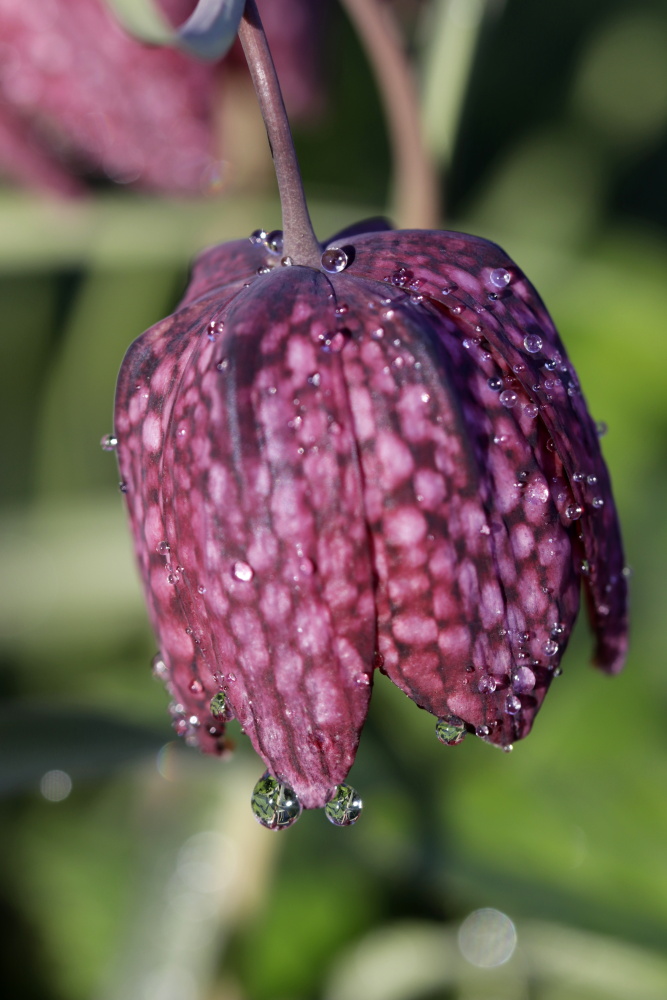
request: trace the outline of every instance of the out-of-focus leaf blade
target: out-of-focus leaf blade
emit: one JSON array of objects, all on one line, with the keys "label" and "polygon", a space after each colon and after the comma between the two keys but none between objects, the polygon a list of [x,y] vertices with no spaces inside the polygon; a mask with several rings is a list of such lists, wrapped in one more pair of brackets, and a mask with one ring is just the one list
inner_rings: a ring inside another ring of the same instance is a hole
[{"label": "out-of-focus leaf blade", "polygon": [[245,4],[245,0],[200,0],[189,18],[178,28],[173,28],[169,25],[155,0],[106,0],[126,29],[139,38],[150,43],[178,47],[201,59],[216,60],[224,56],[234,42]]},{"label": "out-of-focus leaf blade", "polygon": [[143,726],[89,709],[80,709],[24,701],[3,703],[0,707],[0,795],[37,788],[40,779],[46,772],[58,769],[66,772],[73,778],[88,778],[109,772],[130,761],[155,753],[164,744],[166,732]]}]

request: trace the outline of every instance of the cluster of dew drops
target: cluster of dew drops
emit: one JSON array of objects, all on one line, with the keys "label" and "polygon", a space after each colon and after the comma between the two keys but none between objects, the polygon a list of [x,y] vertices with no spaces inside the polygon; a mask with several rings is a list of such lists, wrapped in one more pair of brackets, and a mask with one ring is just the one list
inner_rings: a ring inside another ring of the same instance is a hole
[{"label": "cluster of dew drops", "polygon": [[[302,806],[296,794],[288,785],[266,772],[254,787],[251,798],[251,809],[258,822],[270,830],[281,830],[293,825],[302,813]],[[349,826],[357,822],[362,810],[362,799],[351,785],[343,783],[334,788],[324,809],[327,819],[336,826]],[[283,256],[283,235],[281,230],[267,231],[258,228],[248,237],[253,245],[263,246],[271,257],[282,266],[290,266],[294,263],[289,256]],[[462,743],[470,727],[455,714],[436,719],[435,731],[436,738],[444,745],[455,746]],[[424,300],[421,290],[423,282],[404,267],[398,267],[385,281],[407,292],[412,302],[418,304]],[[334,274],[343,271],[351,261],[344,248],[331,246],[322,251],[321,264],[323,271]],[[493,377],[488,380],[489,389],[499,392],[499,402],[511,410],[520,398],[512,388],[504,388],[503,378]],[[495,289],[502,290],[508,286],[512,276],[505,268],[496,268],[489,273],[489,282],[494,289],[489,295],[490,301],[499,297]],[[518,667],[513,676],[513,688],[520,693],[532,689],[536,680],[530,668]],[[211,716],[223,720],[231,718],[227,696],[222,691],[214,695],[210,704]],[[526,333],[523,342],[524,351],[533,356],[542,352],[543,342],[538,333]],[[244,563],[235,563],[232,572],[238,580],[248,582],[254,576],[251,567]],[[545,362],[547,372],[568,371],[557,354]],[[102,449],[111,453],[117,449],[118,441],[114,434],[106,434],[101,441]],[[521,708],[520,700],[515,693],[508,696],[506,709],[509,714],[517,714]],[[582,505],[569,505],[565,515],[572,521],[579,519],[584,512]],[[212,321],[207,328],[209,339],[214,340],[222,332],[223,323]],[[154,658],[154,673],[163,680],[167,668],[159,655]],[[596,476],[577,473],[572,478],[578,482],[585,480],[588,486],[595,486]],[[546,655],[555,655],[559,648],[553,633],[545,649]],[[539,411],[538,404],[530,402],[524,406],[527,416],[536,417]],[[488,725],[475,728],[475,735],[486,740],[491,732]],[[593,508],[600,509],[605,501],[596,495],[590,503]],[[601,422],[595,427],[600,437],[607,433],[607,425]],[[258,276],[269,273],[274,269],[266,264],[257,269]],[[451,284],[441,290],[443,295],[449,295],[457,287]],[[578,389],[573,382],[567,389],[572,396]],[[514,748],[509,744],[501,747],[506,753]],[[121,493],[127,490],[125,483],[119,483]],[[590,570],[584,563],[581,567],[582,574]],[[464,340],[464,346],[471,347],[473,342]],[[156,670],[155,663],[162,666],[162,673]],[[461,312],[461,306],[455,306],[453,312]],[[223,368],[227,363],[223,360],[217,367]],[[561,674],[561,669],[557,668],[554,674]],[[199,722],[194,716],[189,722]]]}]

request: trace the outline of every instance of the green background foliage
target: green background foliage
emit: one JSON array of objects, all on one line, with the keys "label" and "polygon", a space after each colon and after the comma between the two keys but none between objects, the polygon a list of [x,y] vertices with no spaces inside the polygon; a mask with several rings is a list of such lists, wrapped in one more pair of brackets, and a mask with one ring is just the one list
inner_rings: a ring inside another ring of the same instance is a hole
[{"label": "green background foliage", "polygon": [[[170,201],[106,187],[73,204],[0,187],[0,566],[0,742],[0,940],[8,995],[25,1000],[414,1000],[605,1000],[667,997],[667,786],[665,580],[667,545],[667,337],[667,8],[663,2],[616,0],[511,0],[488,5],[461,114],[447,188],[447,225],[499,241],[531,276],[559,325],[595,417],[610,427],[602,444],[612,473],[633,578],[632,645],[626,673],[613,681],[589,669],[590,638],[582,621],[533,733],[508,756],[470,738],[455,749],[438,745],[431,720],[380,676],[352,780],[364,797],[365,811],[356,828],[335,830],[319,812],[305,814],[291,831],[275,836],[254,824],[247,799],[263,767],[240,734],[231,761],[209,761],[175,743],[163,693],[147,669],[154,650],[136,580],[113,460],[97,443],[110,428],[114,381],[124,350],[137,334],[175,307],[197,248],[280,222],[272,188],[207,202]],[[321,61],[329,96],[319,121],[296,133],[315,226],[323,238],[358,218],[383,212],[391,169],[373,80],[343,14],[334,8]],[[458,927],[471,910],[500,909],[517,925],[518,946],[510,962],[491,970],[466,963],[457,944]],[[44,795],[43,777],[55,769],[70,775],[72,792],[58,802]],[[438,117],[429,109],[429,135],[453,128]],[[425,32],[414,40],[417,62],[428,48]]]}]

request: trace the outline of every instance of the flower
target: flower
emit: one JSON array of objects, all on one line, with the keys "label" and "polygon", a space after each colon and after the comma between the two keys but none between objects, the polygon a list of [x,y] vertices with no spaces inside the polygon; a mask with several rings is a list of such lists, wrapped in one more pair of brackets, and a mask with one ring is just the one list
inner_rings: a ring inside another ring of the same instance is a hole
[{"label": "flower", "polygon": [[[201,193],[217,186],[220,170],[215,131],[215,108],[221,65],[204,64],[177,51],[146,46],[126,33],[101,0],[0,0],[0,169],[25,185],[71,195],[83,190],[82,179],[86,174],[103,175],[114,181],[162,191]],[[298,113],[307,113],[318,99],[317,51],[303,42],[319,19],[304,0],[272,0],[267,6],[268,32],[274,37],[277,64],[284,76],[287,99]],[[158,0],[164,12],[175,25],[185,20],[195,7],[195,0]]]},{"label": "flower", "polygon": [[152,622],[161,647],[157,667],[172,695],[176,729],[207,752],[222,751],[226,718],[235,715],[274,778],[306,808],[323,807],[346,780],[367,711],[376,667],[436,719],[442,742],[457,743],[467,730],[502,748],[527,735],[559,664],[576,618],[582,581],[596,642],[595,663],[610,673],[620,670],[626,647],[626,584],[621,540],[607,472],[574,370],[542,301],[521,271],[497,246],[477,237],[449,232],[358,230],[345,232],[323,252],[321,270],[282,262],[280,234],[264,234],[208,250],[198,258],[187,294],[175,313],[143,334],[128,350],[118,382],[115,427],[121,476]]}]

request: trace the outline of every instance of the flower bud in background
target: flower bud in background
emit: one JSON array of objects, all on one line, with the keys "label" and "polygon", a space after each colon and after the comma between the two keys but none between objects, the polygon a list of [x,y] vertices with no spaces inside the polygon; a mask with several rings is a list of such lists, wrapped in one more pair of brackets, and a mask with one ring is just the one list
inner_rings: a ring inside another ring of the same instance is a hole
[{"label": "flower bud in background", "polygon": [[[65,194],[82,192],[86,176],[102,176],[114,182],[174,193],[204,193],[217,185],[222,155],[215,114],[218,88],[227,84],[223,76],[240,72],[240,61],[233,56],[223,64],[204,64],[178,51],[147,46],[127,34],[101,0],[0,0],[0,171],[21,184]],[[269,35],[273,30],[277,65],[283,67],[286,98],[297,113],[307,113],[317,97],[315,53],[303,40],[319,16],[305,0],[265,0]],[[194,0],[160,0],[161,7],[174,24],[180,23],[194,10]]]}]

